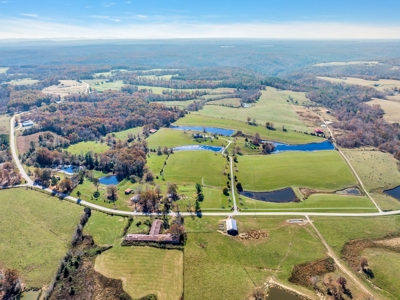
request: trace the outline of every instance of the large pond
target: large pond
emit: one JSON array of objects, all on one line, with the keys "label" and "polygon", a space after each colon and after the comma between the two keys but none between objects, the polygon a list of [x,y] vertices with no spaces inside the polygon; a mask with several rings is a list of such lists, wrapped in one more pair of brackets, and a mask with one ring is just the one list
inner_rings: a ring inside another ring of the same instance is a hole
[{"label": "large pond", "polygon": [[216,152],[220,152],[225,148],[221,146],[197,145],[187,145],[185,146],[181,146],[173,148],[174,151],[183,151],[200,150],[204,150]]},{"label": "large pond", "polygon": [[78,169],[76,168],[78,167],[73,166],[69,165],[71,166],[62,166],[60,167],[60,171],[63,172],[70,174],[71,174]]},{"label": "large pond", "polygon": [[231,136],[235,131],[235,130],[220,128],[211,127],[193,126],[183,126],[171,125],[170,128],[178,130],[185,130],[190,131],[188,130],[195,131],[199,131],[208,133],[219,134],[225,136]]},{"label": "large pond", "polygon": [[284,189],[270,192],[259,192],[243,191],[239,192],[239,194],[252,199],[267,202],[281,203],[285,203],[292,202],[296,197],[296,196],[292,188],[288,188]]},{"label": "large pond", "polygon": [[274,149],[273,153],[277,153],[289,151],[304,151],[308,152],[313,151],[330,150],[334,150],[335,148],[334,144],[327,140],[323,141],[325,142],[316,143],[300,144],[286,144],[275,142],[272,143],[275,145],[275,151]]},{"label": "large pond", "polygon": [[99,183],[105,185],[117,185],[120,181],[117,176],[118,175],[108,175],[110,176],[106,176],[99,178]]},{"label": "large pond", "polygon": [[398,187],[388,190],[384,190],[384,194],[385,193],[390,196],[398,200],[400,200],[400,186],[396,186]]},{"label": "large pond", "polygon": [[300,300],[303,299],[287,291],[274,287],[273,287],[269,289],[267,300]]}]

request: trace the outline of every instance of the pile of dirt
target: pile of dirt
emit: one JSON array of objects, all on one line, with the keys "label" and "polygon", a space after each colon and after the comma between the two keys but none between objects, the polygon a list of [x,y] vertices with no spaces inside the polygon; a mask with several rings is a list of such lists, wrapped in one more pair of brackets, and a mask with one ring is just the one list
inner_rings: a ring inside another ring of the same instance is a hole
[{"label": "pile of dirt", "polygon": [[57,280],[52,293],[50,299],[54,300],[59,299],[92,299],[107,300],[112,299],[129,300],[133,299],[123,290],[122,281],[108,278],[99,273],[94,270],[95,258],[104,251],[109,248],[101,248],[95,245],[90,236],[84,236],[82,243],[70,250],[71,256],[62,265],[60,274],[57,276]]},{"label": "pile of dirt", "polygon": [[332,258],[329,257],[324,259],[305,263],[294,266],[292,273],[289,279],[289,282],[306,287],[311,287],[312,285],[311,278],[317,276],[321,276],[325,274],[330,273],[335,271],[335,264]]},{"label": "pile of dirt", "polygon": [[248,239],[254,239],[256,240],[261,239],[269,237],[268,236],[267,232],[265,232],[261,230],[250,230],[249,232],[241,233],[238,236],[238,238],[243,240]]}]

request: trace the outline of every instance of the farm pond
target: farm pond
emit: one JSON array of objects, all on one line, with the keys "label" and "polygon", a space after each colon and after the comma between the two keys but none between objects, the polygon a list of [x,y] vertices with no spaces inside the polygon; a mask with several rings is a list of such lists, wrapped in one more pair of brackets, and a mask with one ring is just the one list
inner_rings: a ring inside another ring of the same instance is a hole
[{"label": "farm pond", "polygon": [[313,151],[330,150],[334,150],[335,148],[334,144],[327,140],[324,141],[319,143],[296,144],[285,144],[276,142],[272,142],[275,146],[273,153],[277,153],[289,151],[298,151],[309,152]]},{"label": "farm pond", "polygon": [[187,145],[185,146],[181,146],[173,148],[174,151],[183,151],[200,150],[204,150],[216,152],[220,152],[225,148],[221,146],[197,145]]},{"label": "farm pond", "polygon": [[117,175],[109,175],[107,176],[106,176],[99,178],[99,183],[105,185],[117,185],[121,180],[118,179]]},{"label": "farm pond", "polygon": [[384,190],[384,193],[400,201],[400,186],[398,186],[392,189],[386,190]]},{"label": "farm pond", "polygon": [[197,131],[205,132],[208,133],[219,134],[225,136],[231,136],[235,131],[235,130],[220,128],[211,127],[193,126],[185,126],[171,125],[170,128],[178,130]]},{"label": "farm pond", "polygon": [[267,192],[261,192],[243,191],[239,192],[239,194],[252,199],[266,202],[281,203],[288,203],[293,201],[296,197],[296,196],[292,188],[286,188],[284,189],[275,191]]}]

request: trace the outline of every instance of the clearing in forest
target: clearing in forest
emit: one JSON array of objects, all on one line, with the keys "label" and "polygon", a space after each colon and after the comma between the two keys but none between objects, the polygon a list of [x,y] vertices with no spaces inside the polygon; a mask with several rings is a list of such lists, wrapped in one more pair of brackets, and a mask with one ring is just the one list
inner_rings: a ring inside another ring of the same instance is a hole
[{"label": "clearing in forest", "polygon": [[91,151],[95,153],[101,153],[106,152],[109,148],[109,146],[105,143],[96,142],[92,141],[88,141],[86,142],[82,142],[69,146],[66,150],[72,154],[80,155],[81,154],[85,155],[86,153]]},{"label": "clearing in forest", "polygon": [[398,101],[393,101],[382,99],[373,99],[373,100],[366,102],[366,104],[373,105],[379,105],[384,112],[383,118],[387,121],[393,123],[399,123],[400,121],[400,102]]},{"label": "clearing in forest", "polygon": [[63,97],[74,94],[82,94],[86,92],[87,92],[88,88],[87,84],[83,82],[79,82],[75,80],[59,80],[60,83],[57,85],[50,86],[42,90],[43,93],[51,95],[57,95]]},{"label": "clearing in forest", "polygon": [[400,88],[400,80],[396,80],[382,79],[376,81],[360,79],[360,78],[347,77],[341,78],[325,77],[319,76],[318,79],[325,80],[336,83],[343,83],[357,85],[365,86],[369,87],[374,88],[380,91],[384,91],[386,89],[391,89],[395,87]]}]

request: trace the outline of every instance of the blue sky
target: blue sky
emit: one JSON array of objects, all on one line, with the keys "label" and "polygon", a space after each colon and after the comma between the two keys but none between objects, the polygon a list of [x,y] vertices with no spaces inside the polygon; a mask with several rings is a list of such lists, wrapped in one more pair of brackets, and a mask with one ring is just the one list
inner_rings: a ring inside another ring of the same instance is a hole
[{"label": "blue sky", "polygon": [[51,0],[40,1],[34,0],[0,0],[0,39],[19,38],[191,38],[236,38],[329,38],[333,39],[348,38],[400,38],[400,0],[377,1],[365,0],[274,0],[249,0],[245,1],[207,0],[198,1],[190,0],[126,0],[122,1],[66,0],[59,1]]}]

